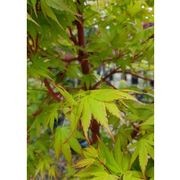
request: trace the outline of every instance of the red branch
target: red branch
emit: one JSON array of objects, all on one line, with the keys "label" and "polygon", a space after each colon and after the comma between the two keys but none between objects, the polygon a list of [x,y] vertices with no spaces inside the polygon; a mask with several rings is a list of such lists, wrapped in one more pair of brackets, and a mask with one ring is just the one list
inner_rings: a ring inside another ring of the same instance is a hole
[{"label": "red branch", "polygon": [[70,40],[75,44],[73,45],[78,45],[78,43],[76,37],[73,35],[71,27],[68,27],[70,38],[69,36]]},{"label": "red branch", "polygon": [[117,73],[117,72],[120,67],[117,67],[117,68],[113,70],[99,81],[91,87],[93,88],[91,89],[95,89],[103,82],[108,78],[114,74]]},{"label": "red branch", "polygon": [[[78,57],[75,57],[69,54],[67,54],[63,57],[59,57],[61,60],[67,63],[74,62],[72,61],[77,61],[78,59]],[[53,56],[46,51],[44,51],[40,46],[39,49],[40,50],[39,53],[40,53],[42,57],[50,58]],[[59,56],[58,54],[57,56]]]},{"label": "red branch", "polygon": [[116,87],[112,85],[109,81],[105,80],[106,84],[113,88],[114,89],[118,89]]},{"label": "red branch", "polygon": [[[142,79],[146,81],[152,81],[153,83],[154,80],[150,78],[139,75],[129,71],[125,71],[126,74],[130,74],[135,77]],[[116,71],[119,72],[123,72],[121,71]]]},{"label": "red branch", "polygon": [[35,117],[41,113],[42,111],[42,109],[39,109],[32,114],[33,116],[34,117]]},{"label": "red branch", "polygon": [[[85,40],[84,31],[83,18],[83,14],[80,6],[83,5],[80,0],[77,0],[77,10],[78,14],[76,22],[77,31],[78,41],[79,50],[78,53],[78,61],[80,62],[83,75],[84,74],[89,74],[90,70],[90,66],[89,62],[87,58],[87,54],[84,49],[85,47]],[[100,134],[99,131],[99,127],[100,127],[99,123],[95,120],[94,119],[91,121],[91,125],[90,128],[92,133],[91,142],[92,144],[96,143]],[[85,88],[86,89],[87,89],[86,85]]]},{"label": "red branch", "polygon": [[56,101],[60,101],[61,100],[60,95],[59,93],[55,93],[49,83],[47,79],[45,79],[44,82],[45,85],[48,90],[49,93]]},{"label": "red branch", "polygon": [[100,127],[99,123],[95,120],[93,119],[91,122],[91,126],[90,127],[92,134],[91,140],[91,144],[93,144],[97,142],[98,141],[98,137],[100,137],[99,129]]},{"label": "red branch", "polygon": [[68,54],[66,54],[63,59],[62,57],[61,60],[68,63],[78,60],[78,57],[73,57],[72,55]]},{"label": "red branch", "polygon": [[[89,74],[90,70],[89,62],[88,62],[86,53],[82,50],[85,46],[84,28],[83,23],[83,16],[81,10],[80,12],[80,7],[76,7],[78,8],[78,17],[77,15],[78,21],[77,19],[76,23],[78,34],[78,44],[80,48],[78,54],[78,59],[81,65],[82,70],[83,74]],[[78,5],[80,6],[81,4],[80,0],[77,0]]]},{"label": "red branch", "polygon": [[113,70],[108,74],[102,78],[101,79],[101,80],[97,82],[97,83],[92,86],[92,89],[96,89],[102,82],[106,82],[107,83],[106,79],[113,75],[113,74],[118,73],[124,72],[126,74],[131,74],[133,76],[144,80],[147,81],[153,82],[155,80],[139,75],[129,71],[123,71],[118,69],[121,67],[117,67],[117,68]]}]

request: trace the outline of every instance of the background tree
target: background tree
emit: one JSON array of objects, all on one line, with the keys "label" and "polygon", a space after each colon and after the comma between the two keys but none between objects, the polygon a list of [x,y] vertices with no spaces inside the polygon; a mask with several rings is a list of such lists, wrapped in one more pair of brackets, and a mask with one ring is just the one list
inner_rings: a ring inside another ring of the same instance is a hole
[{"label": "background tree", "polygon": [[[28,14],[27,45],[28,93],[28,158],[28,179],[97,179],[101,178],[131,180],[136,179],[153,179],[153,151],[153,82],[153,0],[129,0],[125,1],[117,0],[71,0],[27,0]],[[116,75],[121,75],[121,80],[116,81]],[[128,83],[130,76],[132,83]]]}]

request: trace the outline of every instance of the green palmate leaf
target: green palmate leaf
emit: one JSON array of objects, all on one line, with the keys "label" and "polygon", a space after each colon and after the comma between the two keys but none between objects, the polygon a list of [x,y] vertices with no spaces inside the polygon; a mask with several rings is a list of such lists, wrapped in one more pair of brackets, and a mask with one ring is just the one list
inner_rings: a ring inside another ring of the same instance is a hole
[{"label": "green palmate leaf", "polygon": [[125,172],[130,169],[129,165],[130,165],[131,156],[129,154],[125,153],[123,153],[121,164],[122,164],[122,171]]},{"label": "green palmate leaf", "polygon": [[102,180],[103,177],[103,180],[118,180],[119,178],[120,177],[110,174],[106,173],[108,172],[103,171],[99,172],[95,172],[90,174],[94,176],[93,179],[96,180]]},{"label": "green palmate leaf", "polygon": [[103,167],[101,166],[92,166],[84,168],[77,173],[76,173],[75,177],[88,179],[92,178],[92,177],[91,173],[98,172],[104,172],[105,171]]},{"label": "green palmate leaf", "polygon": [[55,86],[59,91],[65,98],[70,105],[72,106],[76,104],[75,100],[74,99],[71,94],[70,94],[60,85],[53,84],[55,85]]},{"label": "green palmate leaf", "polygon": [[57,176],[57,172],[55,167],[53,166],[52,166],[48,169],[48,173],[51,178],[55,178]]},{"label": "green palmate leaf", "polygon": [[146,121],[141,124],[141,126],[150,125],[154,125],[154,116],[150,116],[152,117],[149,117]]},{"label": "green palmate leaf", "polygon": [[[102,89],[100,90],[94,90],[81,92],[74,97],[76,98],[79,103],[75,104],[74,99],[72,103],[70,104],[74,104],[73,108],[71,112],[71,118],[70,116],[71,121],[71,125],[72,129],[75,129],[79,120],[81,120],[82,125],[85,137],[88,141],[88,134],[87,134],[90,123],[92,119],[93,118],[99,122],[107,131],[112,138],[113,139],[114,139],[112,134],[108,125],[107,112],[107,111],[119,118],[120,118],[120,112],[119,110],[113,101],[114,100],[121,99],[128,99],[135,100],[133,99],[135,98],[127,93],[121,92],[118,90],[106,89]],[[80,99],[78,101],[77,97],[78,98]],[[102,97],[103,94],[103,99]]]},{"label": "green palmate leaf", "polygon": [[72,78],[77,78],[82,76],[82,75],[79,65],[75,64],[70,64],[68,67],[66,74],[67,77]]},{"label": "green palmate leaf", "polygon": [[123,154],[121,150],[121,145],[120,138],[117,138],[114,146],[114,155],[118,164],[121,165],[122,158]]},{"label": "green palmate leaf", "polygon": [[47,78],[52,80],[53,78],[53,73],[49,71],[46,63],[44,60],[38,57],[34,56],[33,58],[32,56],[32,61],[30,65],[28,67],[28,74],[31,78],[31,76],[37,79],[38,78]]},{"label": "green palmate leaf", "polygon": [[116,105],[113,103],[105,103],[106,109],[112,114],[118,118],[120,118],[120,112]]},{"label": "green palmate leaf", "polygon": [[101,123],[101,124],[106,126],[108,122],[106,111],[105,106],[103,102],[98,101],[88,98],[89,106],[91,110],[92,114],[97,121]]},{"label": "green palmate leaf", "polygon": [[153,106],[152,104],[148,105],[137,103],[130,103],[132,104],[128,104],[129,111],[128,112],[128,119],[131,121],[144,121],[148,119],[149,117],[153,116]]},{"label": "green palmate leaf", "polygon": [[67,171],[66,176],[67,178],[72,177],[75,175],[76,171],[74,167],[70,164],[67,164],[66,168],[67,166],[66,171]]},{"label": "green palmate leaf", "polygon": [[60,27],[64,30],[64,29],[60,23],[59,22],[55,14],[52,9],[48,6],[46,0],[41,0],[41,4],[42,12],[43,12],[45,16],[47,16],[57,23]]},{"label": "green palmate leaf", "polygon": [[65,70],[65,63],[59,59],[55,58],[51,58],[53,59],[46,59],[46,63],[47,69],[49,67],[53,68],[57,68],[58,70],[63,71]]},{"label": "green palmate leaf", "polygon": [[[62,11],[66,11],[74,15],[75,15],[76,11],[75,13],[75,10],[72,9],[72,5],[70,9],[69,3],[68,5],[64,0],[46,0],[47,4],[51,7],[58,10]],[[73,3],[70,4],[73,5]]]},{"label": "green palmate leaf", "polygon": [[130,127],[125,126],[127,125],[122,125],[118,131],[118,139],[119,137],[121,144],[120,142],[121,147],[126,147],[128,143],[132,140],[131,133],[132,135],[132,128]]},{"label": "green palmate leaf", "polygon": [[55,138],[54,147],[56,156],[59,157],[61,151],[61,147],[63,142],[63,139],[62,130],[59,126],[56,130],[55,134]]},{"label": "green palmate leaf", "polygon": [[146,121],[145,121],[141,124],[140,125],[140,130],[142,134],[145,134],[147,132],[153,132],[154,130],[154,116],[149,117]]},{"label": "green palmate leaf", "polygon": [[83,111],[81,120],[82,124],[82,125],[86,139],[88,139],[88,137],[87,132],[90,125],[91,117],[91,110],[89,105],[88,98],[84,98],[83,104],[84,102],[83,107]]},{"label": "green palmate leaf", "polygon": [[137,148],[136,149],[133,153],[131,159],[131,165],[132,165],[134,161],[135,161],[139,154],[139,152]]},{"label": "green palmate leaf", "polygon": [[141,173],[137,171],[128,171],[124,174],[123,179],[124,180],[144,180],[144,179]]},{"label": "green palmate leaf", "polygon": [[55,112],[51,114],[50,115],[48,121],[50,122],[48,122],[51,130],[53,131],[54,125],[55,118],[56,120],[58,118],[58,114],[59,113]]},{"label": "green palmate leaf", "polygon": [[46,121],[45,121],[47,125],[49,125],[50,128],[53,132],[54,123],[55,119],[58,119],[58,115],[60,115],[58,113],[60,106],[58,103],[54,103],[49,105],[48,105],[43,112],[44,116],[46,119]]},{"label": "green palmate leaf", "polygon": [[70,148],[71,148],[78,153],[81,153],[81,147],[77,140],[73,137],[69,137],[70,133],[70,129],[67,127],[58,127],[56,128],[55,137],[54,146],[56,157],[59,157],[60,153],[62,152],[64,155],[66,159],[66,160],[70,162],[72,158],[71,152]]},{"label": "green palmate leaf", "polygon": [[146,141],[151,145],[153,146],[154,144],[154,133],[149,133],[151,134],[148,134],[144,137],[146,137]]},{"label": "green palmate leaf", "polygon": [[71,110],[71,115],[70,113],[69,118],[71,123],[71,127],[70,125],[72,133],[74,133],[74,131],[77,127],[78,123],[78,119],[79,120],[76,115],[77,113],[77,108],[75,107],[74,107],[72,112]]},{"label": "green palmate leaf", "polygon": [[75,167],[80,168],[92,165],[95,161],[96,160],[92,158],[88,158],[86,159],[80,160],[75,166]]},{"label": "green palmate leaf", "polygon": [[[84,132],[86,138],[88,139],[87,133],[92,117],[95,119],[108,130],[108,131],[111,136],[110,128],[109,130],[108,123],[107,114],[106,112],[105,105],[104,103],[93,99],[88,95],[89,96],[84,97],[80,102],[78,106],[75,108],[77,112],[80,112],[75,115],[77,116],[73,115],[74,111],[74,109],[72,113],[71,113],[74,118],[72,116],[73,121],[75,121],[71,123],[76,125],[73,125],[73,127],[76,127],[77,121],[77,120],[81,119],[82,125]],[[82,117],[81,115],[82,113]]]},{"label": "green palmate leaf", "polygon": [[43,176],[43,172],[48,171],[50,167],[50,163],[51,165],[53,161],[51,160],[53,159],[48,156],[44,156],[46,157],[44,159],[40,159],[38,164],[37,167],[35,174],[36,175],[40,173],[41,176]]},{"label": "green palmate leaf", "polygon": [[103,126],[104,126],[112,138],[113,139],[114,139],[112,134],[109,128],[108,123],[107,115],[105,107],[105,104],[103,102],[97,101],[93,99],[90,99],[89,97],[89,104],[93,117]]},{"label": "green palmate leaf", "polygon": [[84,105],[82,100],[78,106],[74,106],[70,116],[71,124],[71,126],[72,134],[77,127],[78,123],[78,122],[81,116],[83,109],[83,107]]},{"label": "green palmate leaf", "polygon": [[70,162],[72,158],[71,154],[70,145],[67,143],[63,143],[62,146],[62,152],[64,155],[66,159],[66,160]]},{"label": "green palmate leaf", "polygon": [[153,159],[154,153],[154,149],[153,151],[152,143],[147,139],[146,139],[143,138],[139,140],[136,144],[136,148],[132,156],[131,161],[131,165],[139,155],[139,162],[141,169],[144,175],[145,173],[146,167],[148,162],[149,156],[147,155],[150,155]]},{"label": "green palmate leaf", "polygon": [[142,3],[143,2],[139,0],[139,1],[134,2],[136,3],[131,3],[128,7],[128,12],[131,16],[135,16],[135,15],[143,10],[141,7]]},{"label": "green palmate leaf", "polygon": [[109,102],[120,99],[125,99],[129,100],[138,101],[135,98],[127,93],[123,92],[119,90],[111,89],[99,89],[101,90],[96,90],[90,91],[91,95],[91,97],[92,97],[97,100],[107,102]]},{"label": "green palmate leaf", "polygon": [[154,148],[152,146],[148,146],[148,150],[147,148],[148,153],[153,160],[154,160]]},{"label": "green palmate leaf", "polygon": [[97,158],[98,157],[98,153],[96,149],[92,146],[91,146],[87,148],[83,151],[84,156],[87,158]]},{"label": "green palmate leaf", "polygon": [[57,103],[51,103],[53,104],[46,105],[43,107],[42,112],[38,115],[36,117],[32,125],[31,124],[31,128],[32,128],[36,127],[34,128],[38,129],[38,130],[40,134],[40,129],[41,125],[45,127],[45,128],[49,127],[53,132],[54,123],[55,119],[57,119],[59,114],[58,112],[60,108],[60,105]]},{"label": "green palmate leaf", "polygon": [[108,149],[102,141],[100,141],[99,144],[98,148],[99,156],[99,160],[100,158],[102,162],[103,161],[106,166],[111,170],[116,173],[121,173],[121,169],[114,157],[112,152]]},{"label": "green palmate leaf", "polygon": [[71,139],[70,137],[69,144],[74,151],[80,154],[81,152],[81,147],[77,139],[76,139],[72,137]]},{"label": "green palmate leaf", "polygon": [[145,147],[142,143],[140,147],[139,145],[139,161],[142,172],[145,173],[145,171],[148,161],[148,152],[146,147]]},{"label": "green palmate leaf", "polygon": [[130,155],[126,153],[126,154],[122,152],[121,148],[122,144],[121,146],[121,141],[119,137],[116,139],[116,142],[114,148],[114,155],[115,159],[118,164],[120,168],[122,173],[124,173],[129,169],[130,161]]},{"label": "green palmate leaf", "polygon": [[147,173],[146,173],[148,177],[150,177],[154,179],[154,167],[151,166],[147,171]]},{"label": "green palmate leaf", "polygon": [[[93,167],[93,166],[98,164],[100,163],[101,165],[106,167],[113,172],[118,173],[122,172],[120,167],[117,163],[114,157],[112,152],[108,149],[102,141],[100,141],[98,146],[98,150],[97,150],[92,146],[91,146],[87,148],[83,151],[83,154],[85,157],[86,158],[78,162],[79,163],[75,166],[80,168],[84,166],[89,166]],[[103,172],[98,170],[97,169],[97,174],[102,173]],[[95,176],[94,172],[96,172],[96,171],[93,172],[88,172],[92,174],[91,175]],[[99,169],[101,167],[100,165]]]},{"label": "green palmate leaf", "polygon": [[84,179],[94,179],[92,180],[96,179],[103,180],[101,179],[112,180],[118,180],[118,177],[115,175],[110,174],[107,172],[106,171],[104,168],[105,167],[99,166],[89,166],[91,167],[86,167],[88,168],[83,169],[76,174],[76,177]]},{"label": "green palmate leaf", "polygon": [[85,84],[88,90],[90,88],[91,84],[93,84],[96,80],[96,78],[94,74],[86,74],[88,75],[83,75],[81,78],[82,84]]}]

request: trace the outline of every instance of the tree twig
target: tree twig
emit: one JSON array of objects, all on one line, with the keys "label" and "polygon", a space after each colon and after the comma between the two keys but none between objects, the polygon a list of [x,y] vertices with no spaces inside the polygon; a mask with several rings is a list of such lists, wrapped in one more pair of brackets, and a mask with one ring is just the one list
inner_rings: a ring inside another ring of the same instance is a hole
[{"label": "tree twig", "polygon": [[[125,75],[126,74],[130,74],[135,77],[142,79],[146,81],[152,81],[153,83],[154,80],[150,78],[142,76],[138,74],[128,71],[124,71]],[[124,72],[122,71],[117,71],[117,73],[119,73]]]},{"label": "tree twig", "polygon": [[105,80],[106,84],[113,88],[114,89],[118,89],[113,85],[109,82],[110,81]]},{"label": "tree twig", "polygon": [[77,32],[78,38],[78,46],[80,47],[78,53],[78,59],[81,65],[81,67],[83,74],[89,74],[90,70],[90,66],[88,61],[86,57],[87,57],[87,56],[84,50],[83,50],[85,46],[85,38],[84,33],[83,16],[82,11],[81,11],[79,6],[81,6],[81,1],[79,0],[77,0],[77,5],[78,17],[77,15],[78,20],[76,20],[77,31],[78,33]]},{"label": "tree twig", "polygon": [[73,35],[71,27],[68,27],[70,38],[69,36],[70,40],[75,44],[73,45],[78,45],[78,42],[75,36]]},{"label": "tree twig", "polygon": [[[59,56],[57,53],[56,57],[59,58],[61,59],[59,60],[63,60],[61,61],[68,63],[75,61],[79,60],[78,59],[78,57],[76,57],[69,55],[65,55],[65,57],[61,58],[63,57],[57,57]],[[39,48],[41,51],[40,52],[42,57],[48,57],[46,58],[51,57],[54,56],[48,53],[48,52],[43,50],[43,49],[39,47]]]},{"label": "tree twig", "polygon": [[111,84],[107,81],[105,80],[114,74],[117,73],[122,73],[122,72],[126,74],[130,74],[135,77],[142,79],[146,81],[154,82],[154,80],[150,78],[142,76],[138,74],[132,73],[134,72],[126,71],[119,70],[120,67],[117,67],[117,68],[113,70],[108,74],[102,78],[101,79],[101,80],[97,82],[97,83],[93,85],[91,89],[96,89],[102,82],[106,82],[107,83],[108,82],[108,86],[109,85],[114,88],[116,88]]},{"label": "tree twig", "polygon": [[108,78],[114,74],[118,72],[116,71],[118,71],[120,67],[116,67],[118,68],[114,69],[108,74],[102,78],[101,79],[101,80],[97,82],[97,83],[92,86],[92,89],[95,89],[103,82]]},{"label": "tree twig", "polygon": [[60,101],[61,99],[61,98],[59,93],[55,93],[49,83],[47,79],[45,79],[44,82],[45,85],[48,90],[49,94],[57,101]]}]

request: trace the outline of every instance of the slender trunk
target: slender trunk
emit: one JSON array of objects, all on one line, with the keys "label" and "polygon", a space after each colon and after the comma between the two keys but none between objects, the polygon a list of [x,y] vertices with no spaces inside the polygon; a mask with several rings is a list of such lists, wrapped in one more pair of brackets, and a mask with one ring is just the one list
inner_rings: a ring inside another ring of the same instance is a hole
[{"label": "slender trunk", "polygon": [[[82,73],[85,75],[90,73],[90,66],[89,62],[87,58],[87,54],[84,49],[85,47],[85,42],[84,29],[83,18],[83,14],[81,8],[80,9],[81,4],[80,0],[77,0],[77,5],[78,17],[77,15],[78,20],[76,22],[77,29],[78,41],[79,48],[78,55],[78,59],[81,65]],[[95,120],[91,120],[91,123],[90,128],[92,133],[92,137],[91,142],[93,144],[97,142],[99,135],[100,137],[99,131],[99,127],[100,127],[97,121]],[[85,89],[87,90],[87,88],[85,85]]]},{"label": "slender trunk", "polygon": [[[80,7],[78,7],[78,20],[76,22],[78,34],[78,44],[80,48],[78,54],[78,58],[81,65],[82,70],[83,74],[89,74],[90,70],[89,61],[88,63],[86,52],[82,49],[85,48],[85,41],[84,32],[83,17],[82,10],[81,12]],[[79,0],[77,1],[79,6],[81,5],[81,4]]]},{"label": "slender trunk", "polygon": [[91,126],[90,127],[92,134],[91,140],[91,144],[93,144],[97,142],[98,138],[99,137],[100,137],[99,129],[100,127],[99,123],[95,120],[93,119],[91,122]]}]

